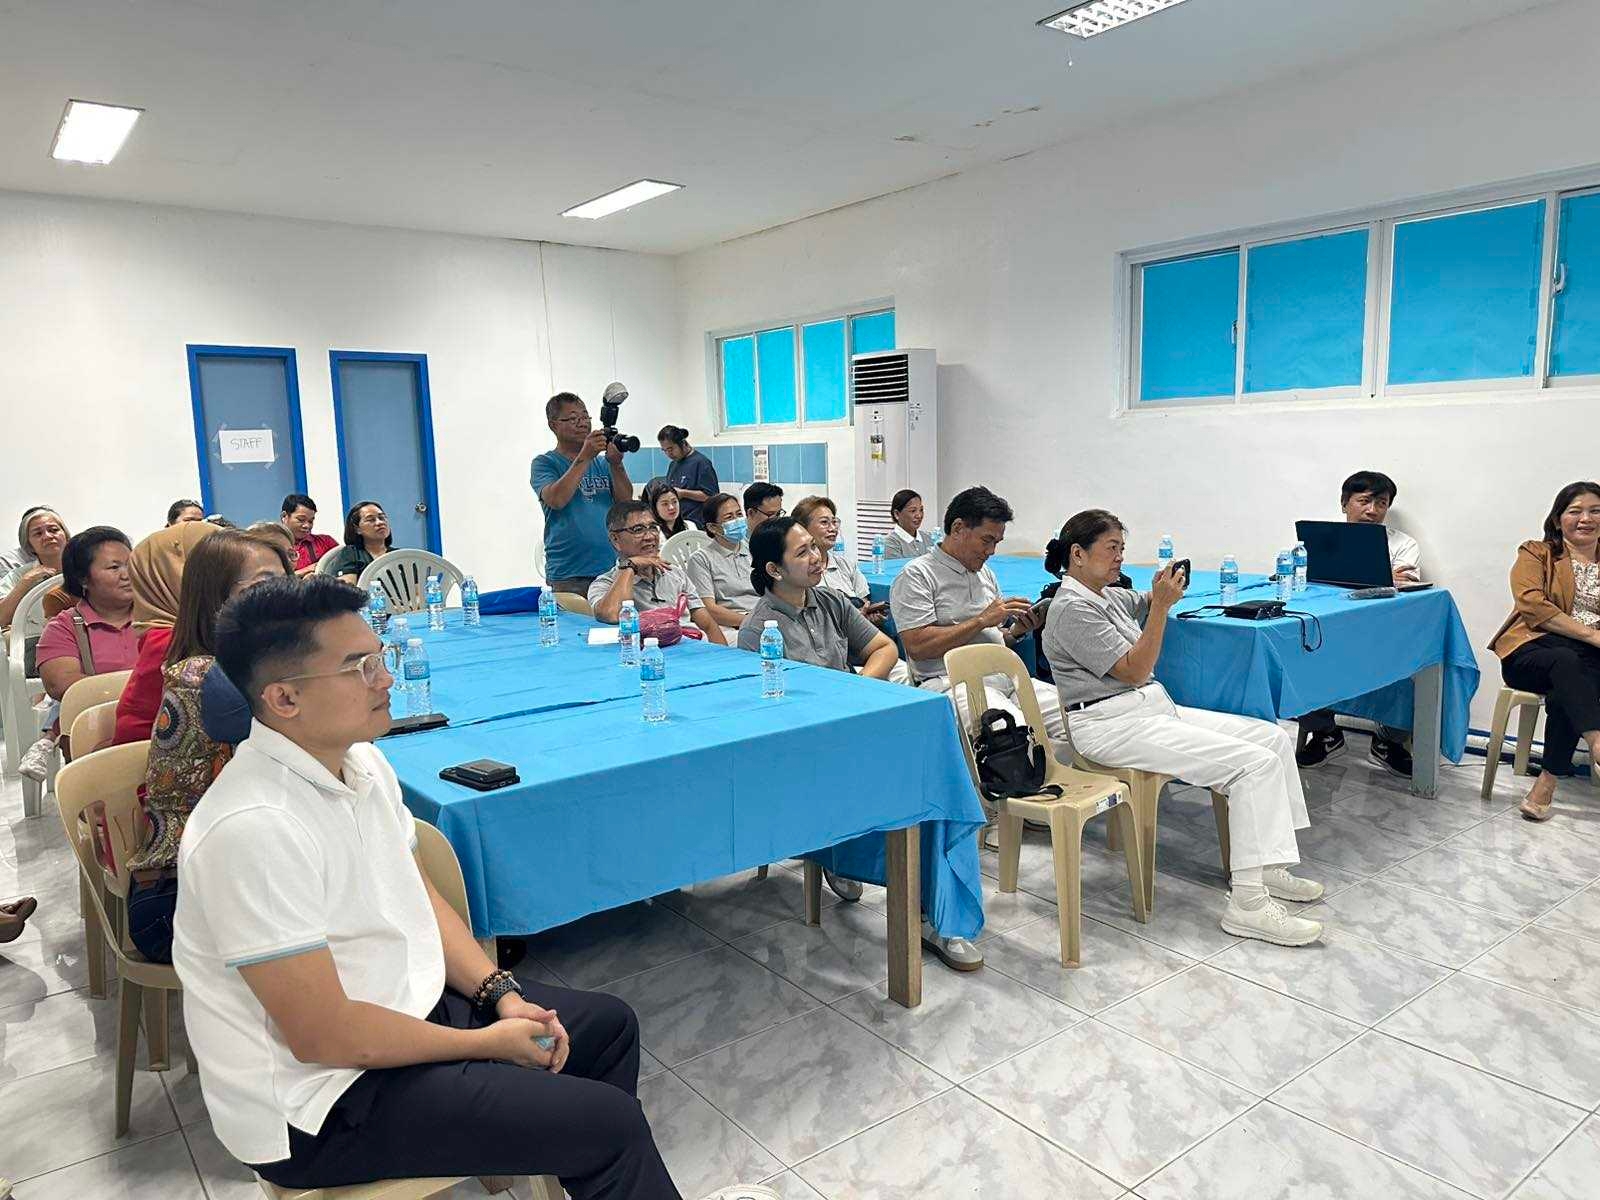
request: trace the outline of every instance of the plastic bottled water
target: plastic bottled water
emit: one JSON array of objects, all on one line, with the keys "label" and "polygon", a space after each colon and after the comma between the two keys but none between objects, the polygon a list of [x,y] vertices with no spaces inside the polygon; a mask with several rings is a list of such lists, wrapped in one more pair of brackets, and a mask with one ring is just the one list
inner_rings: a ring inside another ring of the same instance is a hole
[{"label": "plastic bottled water", "polygon": [[639,616],[634,602],[630,599],[622,602],[619,618],[619,632],[620,662],[623,667],[632,668],[638,667],[640,662],[639,639],[640,625]]},{"label": "plastic bottled water", "polygon": [[428,628],[435,631],[444,629],[444,592],[442,576],[429,575],[425,582],[424,594],[428,616]]},{"label": "plastic bottled water", "polygon": [[463,609],[463,625],[470,627],[480,626],[481,619],[479,589],[473,576],[468,575],[462,580],[461,593]]},{"label": "plastic bottled water", "polygon": [[784,696],[784,648],[782,635],[776,620],[766,620],[760,639],[760,656],[762,663],[762,699],[778,699]]},{"label": "plastic bottled water", "polygon": [[405,674],[405,654],[410,635],[408,618],[403,614],[396,614],[389,619],[384,645],[386,666],[394,680],[391,690],[391,708],[402,716],[409,715],[409,689]]},{"label": "plastic bottled water", "polygon": [[1293,591],[1297,594],[1306,592],[1308,585],[1308,552],[1304,543],[1297,541],[1292,551],[1293,559]]},{"label": "plastic bottled water", "polygon": [[373,630],[382,638],[388,627],[390,619],[387,596],[381,584],[375,582],[369,586],[366,617]]},{"label": "plastic bottled water", "polygon": [[539,624],[539,640],[541,646],[553,646],[559,643],[558,607],[553,590],[546,588],[541,590],[538,604]]},{"label": "plastic bottled water", "polygon": [[1170,534],[1163,534],[1158,545],[1158,569],[1166,569],[1173,565],[1175,558],[1174,542]]},{"label": "plastic bottled water", "polygon": [[430,666],[425,645],[421,638],[413,637],[407,641],[404,657],[404,673],[407,686],[409,715],[424,715],[432,712]]},{"label": "plastic bottled water", "polygon": [[874,539],[872,549],[872,566],[874,575],[881,575],[883,571],[883,566],[885,555],[885,536],[879,533]]},{"label": "plastic bottled water", "polygon": [[936,547],[940,546],[945,538],[945,534],[942,528],[937,527],[931,531],[930,536],[932,546]]},{"label": "plastic bottled water", "polygon": [[1220,566],[1221,604],[1231,605],[1237,602],[1239,585],[1239,568],[1234,555],[1228,554],[1223,559]]},{"label": "plastic bottled water", "polygon": [[668,716],[665,689],[666,668],[664,655],[657,638],[647,638],[641,656],[640,671],[643,719],[649,723],[665,722]]},{"label": "plastic bottled water", "polygon": [[1285,549],[1279,552],[1276,561],[1276,587],[1277,599],[1286,603],[1290,601],[1294,588],[1294,557],[1291,550]]},{"label": "plastic bottled water", "polygon": [[849,559],[848,548],[848,541],[841,526],[836,533],[833,548],[833,552],[838,554],[847,560]]}]

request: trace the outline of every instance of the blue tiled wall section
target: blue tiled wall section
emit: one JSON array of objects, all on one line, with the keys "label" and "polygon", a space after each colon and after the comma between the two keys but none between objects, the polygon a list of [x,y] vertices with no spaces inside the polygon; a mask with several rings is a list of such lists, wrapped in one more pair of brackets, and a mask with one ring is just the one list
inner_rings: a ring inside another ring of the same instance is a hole
[{"label": "blue tiled wall section", "polygon": [[[828,481],[826,443],[775,443],[767,445],[770,480],[781,485],[805,484],[824,488]],[[753,478],[755,445],[723,443],[700,448],[711,461],[720,481],[746,483]],[[634,473],[637,478],[646,479],[665,474],[668,464],[659,450],[647,451],[642,449],[637,457],[650,469],[644,474]]]}]

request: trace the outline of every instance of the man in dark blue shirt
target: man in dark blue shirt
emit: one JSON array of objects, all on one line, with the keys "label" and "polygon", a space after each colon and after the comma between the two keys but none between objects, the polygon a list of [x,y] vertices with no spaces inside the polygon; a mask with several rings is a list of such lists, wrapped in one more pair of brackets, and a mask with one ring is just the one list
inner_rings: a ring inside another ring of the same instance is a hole
[{"label": "man in dark blue shirt", "polygon": [[688,442],[689,430],[669,424],[662,427],[658,434],[658,444],[672,464],[665,476],[667,482],[678,492],[683,519],[703,528],[703,504],[721,489],[713,464],[705,454],[693,448]]}]

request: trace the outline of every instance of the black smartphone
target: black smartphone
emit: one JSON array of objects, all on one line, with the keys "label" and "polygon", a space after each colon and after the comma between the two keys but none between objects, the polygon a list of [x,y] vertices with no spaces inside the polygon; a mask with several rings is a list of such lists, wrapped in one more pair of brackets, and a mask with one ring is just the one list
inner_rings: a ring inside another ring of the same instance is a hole
[{"label": "black smartphone", "polygon": [[520,782],[520,778],[514,766],[492,759],[478,759],[442,769],[439,773],[439,778],[481,791],[493,790]]},{"label": "black smartphone", "polygon": [[1175,573],[1179,571],[1183,573],[1186,587],[1190,580],[1191,572],[1191,560],[1187,558],[1175,561],[1172,568]]},{"label": "black smartphone", "polygon": [[1414,592],[1433,588],[1434,584],[1430,582],[1421,582],[1419,581],[1402,583],[1397,585],[1397,590],[1402,593]]},{"label": "black smartphone", "polygon": [[389,730],[382,736],[387,737],[430,730],[448,725],[448,719],[443,713],[429,713],[409,716],[392,720]]}]

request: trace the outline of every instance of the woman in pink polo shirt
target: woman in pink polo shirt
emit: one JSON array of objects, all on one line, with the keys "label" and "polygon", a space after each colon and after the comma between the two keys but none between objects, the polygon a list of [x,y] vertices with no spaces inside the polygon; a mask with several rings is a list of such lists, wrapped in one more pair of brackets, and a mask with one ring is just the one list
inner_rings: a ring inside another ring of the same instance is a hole
[{"label": "woman in pink polo shirt", "polygon": [[[131,669],[137,660],[137,639],[133,626],[133,591],[127,568],[132,546],[124,532],[108,526],[95,526],[71,537],[62,555],[63,588],[77,602],[51,619],[40,636],[36,653],[40,677],[50,698],[58,703],[69,687],[85,676]],[[53,731],[31,747],[19,768],[32,778],[44,778],[58,731]]]}]

